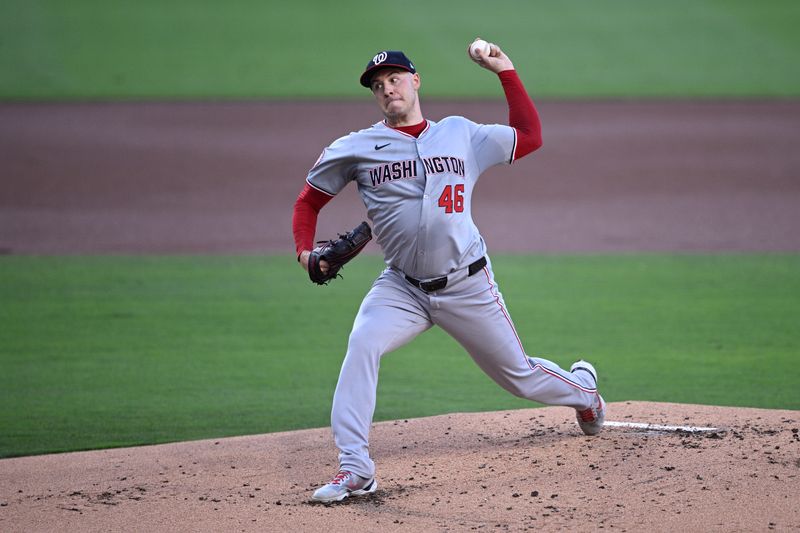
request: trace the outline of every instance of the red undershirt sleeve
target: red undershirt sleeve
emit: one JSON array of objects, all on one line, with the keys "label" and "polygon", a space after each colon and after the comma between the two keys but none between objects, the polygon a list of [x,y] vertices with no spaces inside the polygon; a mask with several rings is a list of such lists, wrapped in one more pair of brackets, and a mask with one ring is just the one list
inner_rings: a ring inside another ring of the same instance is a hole
[{"label": "red undershirt sleeve", "polygon": [[506,96],[509,109],[509,125],[517,129],[517,143],[513,160],[519,159],[541,147],[543,143],[541,129],[541,125],[537,111],[521,80],[515,70],[507,70],[498,73]]},{"label": "red undershirt sleeve", "polygon": [[293,218],[292,222],[296,251],[298,257],[303,251],[313,249],[313,244],[316,228],[318,214],[322,207],[334,197],[312,187],[307,183],[300,193],[294,205]]}]

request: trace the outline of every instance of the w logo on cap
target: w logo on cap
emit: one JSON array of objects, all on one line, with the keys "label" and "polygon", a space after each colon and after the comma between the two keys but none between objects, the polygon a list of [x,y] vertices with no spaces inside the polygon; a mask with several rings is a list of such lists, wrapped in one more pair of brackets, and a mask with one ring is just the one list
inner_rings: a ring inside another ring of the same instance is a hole
[{"label": "w logo on cap", "polygon": [[384,50],[375,55],[367,65],[363,73],[360,78],[360,82],[362,86],[369,88],[372,75],[378,70],[389,67],[404,70],[413,74],[417,73],[415,67],[402,51],[388,50]]}]

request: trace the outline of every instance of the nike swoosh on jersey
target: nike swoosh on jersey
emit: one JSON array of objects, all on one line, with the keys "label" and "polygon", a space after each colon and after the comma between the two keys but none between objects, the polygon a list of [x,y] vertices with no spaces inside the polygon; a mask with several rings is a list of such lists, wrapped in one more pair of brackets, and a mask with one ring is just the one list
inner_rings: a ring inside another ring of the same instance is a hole
[{"label": "nike swoosh on jersey", "polygon": [[376,144],[374,148],[376,151],[379,150],[380,150],[391,144],[392,143],[385,143],[387,144],[380,145]]}]

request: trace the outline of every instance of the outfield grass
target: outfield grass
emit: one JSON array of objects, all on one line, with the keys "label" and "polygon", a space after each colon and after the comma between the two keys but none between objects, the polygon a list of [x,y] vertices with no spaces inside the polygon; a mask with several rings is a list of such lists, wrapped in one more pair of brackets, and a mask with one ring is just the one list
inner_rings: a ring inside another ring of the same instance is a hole
[{"label": "outfield grass", "polygon": [[504,45],[534,95],[541,97],[735,97],[800,95],[800,70],[796,65],[800,42],[800,2],[793,0],[719,0],[658,2],[651,0],[620,0],[600,2],[495,0],[490,6],[480,0],[439,1],[411,0],[399,4],[352,0],[346,3],[312,0],[299,2],[186,0],[123,2],[91,0],[5,0],[0,3],[0,99],[255,98],[338,97],[364,94],[355,81],[369,58],[380,49],[395,48],[406,50],[423,74],[423,91],[427,96],[501,97],[493,77],[470,64],[464,51],[477,34]]},{"label": "outfield grass", "polygon": [[[364,255],[344,269],[345,279],[322,289],[310,284],[291,257],[10,257],[0,258],[0,457],[328,426],[330,403],[351,323],[363,295],[382,266],[378,257]],[[800,295],[800,255],[740,255],[704,256],[623,255],[619,256],[496,256],[494,261],[497,277],[527,350],[566,365],[579,355],[596,362],[608,401],[643,400],[800,409],[797,312]],[[376,420],[406,418],[447,412],[509,409],[531,406],[493,385],[449,337],[434,329],[383,360]]]}]

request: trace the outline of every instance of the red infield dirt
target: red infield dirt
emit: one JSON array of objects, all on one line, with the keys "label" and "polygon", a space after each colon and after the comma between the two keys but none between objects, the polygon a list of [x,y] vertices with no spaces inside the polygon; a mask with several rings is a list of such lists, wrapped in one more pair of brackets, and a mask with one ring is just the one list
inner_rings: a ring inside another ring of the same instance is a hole
[{"label": "red infield dirt", "polygon": [[[331,506],[309,504],[309,493],[335,473],[336,454],[328,428],[286,433],[122,449],[0,460],[0,531],[459,531],[482,530],[760,531],[800,529],[800,412],[620,401],[609,406],[610,421],[718,428],[701,433],[612,427],[593,438],[582,436],[566,407],[452,415],[375,424],[371,450],[378,464],[379,491],[369,497]],[[343,102],[55,104],[0,104],[0,254],[292,253],[291,208],[309,166],[332,139],[379,120],[372,102]],[[544,126],[545,148],[511,166],[492,169],[481,178],[474,206],[475,218],[493,252],[602,252],[606,251],[743,252],[800,251],[800,102],[618,102],[543,102],[538,105]],[[364,209],[352,186],[324,208],[318,225],[321,238],[352,227],[364,218]],[[503,102],[426,102],[423,109],[431,120],[458,113],[481,122],[505,122]]]},{"label": "red infield dirt", "polygon": [[[0,104],[0,254],[175,253],[292,253],[291,219],[292,206],[307,173],[324,146],[347,132],[364,128],[380,119],[375,105],[365,97],[365,101],[349,102],[57,104]],[[683,251],[798,251],[800,243],[800,102],[544,102],[538,104],[543,124],[544,148],[512,165],[492,168],[478,182],[473,215],[492,252]],[[366,215],[353,185],[323,209],[317,232],[322,239],[356,226]],[[506,122],[507,112],[504,102],[425,102],[423,110],[431,120],[458,113],[480,122]]]}]

